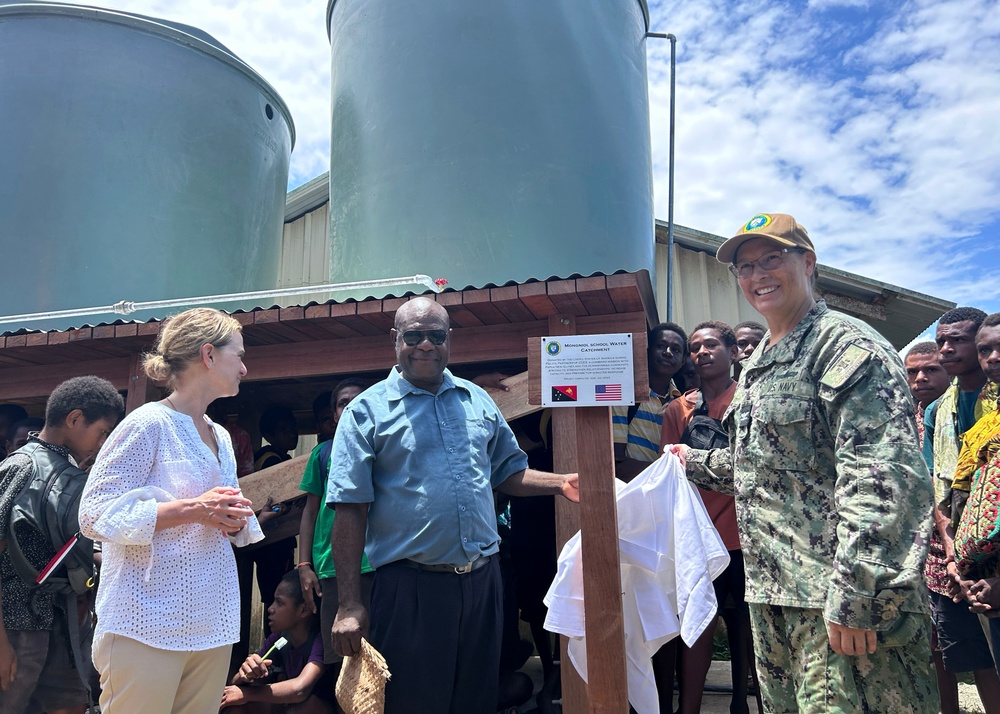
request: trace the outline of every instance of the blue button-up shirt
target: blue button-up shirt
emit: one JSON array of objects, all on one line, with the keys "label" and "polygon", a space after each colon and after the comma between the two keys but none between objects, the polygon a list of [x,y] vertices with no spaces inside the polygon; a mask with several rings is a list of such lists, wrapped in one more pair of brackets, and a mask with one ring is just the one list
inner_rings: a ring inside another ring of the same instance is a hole
[{"label": "blue button-up shirt", "polygon": [[427,564],[459,565],[498,552],[499,544],[492,491],[510,476],[527,468],[527,458],[493,400],[479,387],[446,371],[437,395],[412,385],[394,367],[387,379],[361,393],[342,414],[334,440],[326,503],[369,503],[366,554],[375,568],[404,558]]}]

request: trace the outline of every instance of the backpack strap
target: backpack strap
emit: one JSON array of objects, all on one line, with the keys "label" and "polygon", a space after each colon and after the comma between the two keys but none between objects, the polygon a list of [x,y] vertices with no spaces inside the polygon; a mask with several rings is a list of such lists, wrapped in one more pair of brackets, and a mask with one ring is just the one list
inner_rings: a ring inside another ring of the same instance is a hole
[{"label": "backpack strap", "polygon": [[[87,693],[88,703],[88,711],[93,710],[93,701],[89,678],[89,660],[85,660],[82,653],[82,647],[81,624],[79,620],[79,612],[77,606],[77,595],[71,592],[64,595],[63,605],[70,648],[77,673]],[[60,615],[57,607],[56,616]]]},{"label": "backpack strap", "polygon": [[318,458],[321,468],[323,469],[324,479],[328,479],[330,471],[333,439],[329,439],[321,445]]},{"label": "backpack strap", "polygon": [[[13,502],[8,531],[5,535],[11,562],[19,577],[32,588],[38,587],[42,572],[48,578],[43,587],[51,592],[59,592],[68,587],[80,594],[93,586],[92,540],[81,537],[76,519],[79,496],[87,476],[63,456],[39,442],[31,442],[16,451],[32,459],[33,473]],[[25,553],[16,524],[22,520],[22,514],[34,532],[47,541],[55,555],[41,572]],[[82,479],[73,495],[68,496],[68,501],[60,500],[57,507],[48,502],[54,486],[64,476],[69,479]],[[51,576],[51,571],[60,565],[64,566],[59,576]],[[62,509],[72,509],[71,523],[64,518],[68,512]],[[49,508],[56,508],[51,514]]]}]

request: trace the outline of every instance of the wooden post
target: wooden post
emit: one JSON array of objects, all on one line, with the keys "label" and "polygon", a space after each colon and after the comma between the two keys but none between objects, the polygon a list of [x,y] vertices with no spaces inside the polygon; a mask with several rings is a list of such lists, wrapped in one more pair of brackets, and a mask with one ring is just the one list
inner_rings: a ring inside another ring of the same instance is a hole
[{"label": "wooden post", "polygon": [[[553,442],[552,446],[554,470],[558,473],[569,473],[578,472],[578,462],[576,444],[576,421],[573,409],[552,409]],[[586,685],[569,660],[567,648],[568,640],[565,636],[559,636],[562,709],[566,712],[590,712]],[[580,507],[558,496],[555,501],[557,553],[580,528]],[[548,317],[548,335],[574,334],[576,330],[575,317],[564,315],[553,315]]]},{"label": "wooden post", "polygon": [[579,407],[573,410],[576,417],[576,437],[581,493],[580,508],[588,681],[589,712],[593,714],[625,714],[628,708],[623,611],[611,423],[610,407]]},{"label": "wooden post", "polygon": [[[621,587],[610,409],[606,407],[553,408],[554,466],[556,472],[576,472],[580,473],[581,503],[578,507],[556,498],[556,522],[557,544],[559,550],[577,530],[581,530],[585,604],[600,603],[587,608],[586,631],[589,684],[584,683],[569,660],[564,636],[560,638],[563,711],[622,714],[628,711]],[[553,315],[548,318],[548,335],[576,335],[576,319],[568,315]],[[529,370],[533,360],[529,354]]]},{"label": "wooden post", "polygon": [[149,380],[142,366],[142,353],[136,353],[130,359],[127,393],[125,404],[126,414],[130,413],[135,409],[150,401],[158,399],[159,391],[153,382]]}]

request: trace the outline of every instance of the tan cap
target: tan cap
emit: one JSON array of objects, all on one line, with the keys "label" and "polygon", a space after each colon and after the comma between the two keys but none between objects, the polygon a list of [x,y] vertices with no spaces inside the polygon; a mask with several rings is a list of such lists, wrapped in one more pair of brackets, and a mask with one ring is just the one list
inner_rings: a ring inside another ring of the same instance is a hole
[{"label": "tan cap", "polygon": [[758,237],[770,238],[780,244],[790,247],[799,247],[815,253],[815,249],[804,227],[799,224],[792,216],[785,214],[757,214],[741,227],[735,236],[728,239],[719,247],[716,257],[722,263],[732,263],[738,249],[743,243]]}]

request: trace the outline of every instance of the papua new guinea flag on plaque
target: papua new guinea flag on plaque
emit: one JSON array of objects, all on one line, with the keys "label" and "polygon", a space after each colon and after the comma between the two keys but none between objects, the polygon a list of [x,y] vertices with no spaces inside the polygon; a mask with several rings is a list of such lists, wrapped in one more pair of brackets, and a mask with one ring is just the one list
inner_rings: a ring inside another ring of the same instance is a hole
[{"label": "papua new guinea flag on plaque", "polygon": [[551,398],[553,402],[576,402],[578,393],[577,387],[574,385],[570,385],[566,386],[553,386]]}]

